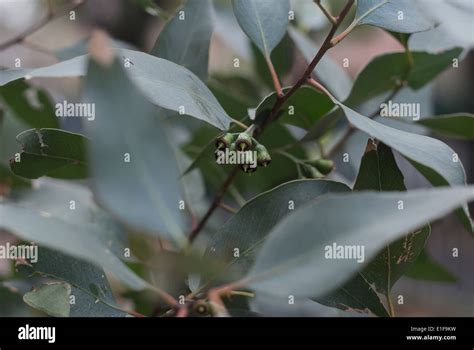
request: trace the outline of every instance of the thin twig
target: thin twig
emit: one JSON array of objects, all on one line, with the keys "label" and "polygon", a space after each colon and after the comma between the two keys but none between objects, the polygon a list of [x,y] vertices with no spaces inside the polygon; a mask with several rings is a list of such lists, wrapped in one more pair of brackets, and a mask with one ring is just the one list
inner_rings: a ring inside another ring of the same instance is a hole
[{"label": "thin twig", "polygon": [[230,213],[234,214],[237,213],[237,210],[226,204],[221,202],[220,203],[219,201],[218,206],[221,208],[229,212]]},{"label": "thin twig", "polygon": [[266,57],[265,59],[272,79],[275,90],[279,99],[283,97],[283,93],[282,89],[277,72],[276,71],[270,57]]},{"label": "thin twig", "polygon": [[333,25],[336,24],[337,20],[325,7],[322,3],[321,5],[321,0],[314,0],[314,3],[320,8],[323,13],[327,18]]},{"label": "thin twig", "polygon": [[[348,13],[355,1],[356,0],[348,0],[346,4],[336,18],[336,20],[322,45],[309,65],[303,74],[291,89],[281,97],[277,99],[267,117],[263,122],[255,131],[253,136],[256,138],[264,131],[268,124],[269,124],[278,118],[278,113],[286,101],[310,78],[313,71],[326,52],[334,46],[331,42],[340,25]],[[212,214],[234,179],[238,171],[238,166],[233,169],[217,192],[208,210],[197,226],[192,231],[189,237],[191,243],[193,242]]]},{"label": "thin twig", "polygon": [[[48,0],[48,11],[46,16],[40,21],[24,31],[16,36],[0,44],[0,51],[4,50],[9,47],[22,42],[29,36],[36,32],[45,26],[51,21],[64,15],[62,11],[55,12],[52,8]],[[67,13],[74,10],[83,4],[83,0],[76,0],[76,4],[71,8],[70,8],[65,12]]]},{"label": "thin twig", "polygon": [[192,231],[189,237],[190,242],[193,242],[208,220],[214,211],[218,206],[221,200],[225,194],[228,188],[239,171],[239,167],[235,166],[217,192],[209,208],[203,217]]},{"label": "thin twig", "polygon": [[293,86],[284,96],[276,101],[273,107],[268,116],[261,126],[260,130],[264,129],[267,125],[277,118],[278,112],[284,104],[311,76],[315,68],[327,51],[333,47],[331,42],[340,25],[348,13],[353,4],[355,0],[348,0],[346,4],[337,17],[337,20],[335,24],[333,24],[322,45],[309,65],[298,81]]}]

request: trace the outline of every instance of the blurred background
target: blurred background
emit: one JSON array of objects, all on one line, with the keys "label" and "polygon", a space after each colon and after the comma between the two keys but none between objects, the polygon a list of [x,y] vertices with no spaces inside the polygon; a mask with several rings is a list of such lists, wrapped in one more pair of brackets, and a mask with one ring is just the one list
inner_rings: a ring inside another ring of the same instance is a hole
[{"label": "blurred background", "polygon": [[[57,11],[63,11],[65,15],[52,21],[20,43],[0,52],[0,68],[13,68],[19,58],[23,67],[38,67],[48,65],[84,52],[91,32],[95,27],[104,28],[122,45],[150,52],[166,20],[181,5],[179,0],[86,0],[75,12],[75,19],[71,20],[68,9],[75,5],[75,1],[52,1],[50,5]],[[404,277],[395,286],[392,294],[394,299],[402,295],[405,303],[396,306],[397,316],[474,316],[474,239],[453,216],[451,215],[434,224],[426,252],[441,270],[444,281],[431,281]],[[209,85],[212,89],[225,82],[225,77],[241,77],[251,84],[241,91],[229,91],[238,104],[234,118],[242,118],[248,108],[254,108],[265,94],[271,92],[270,86],[264,83],[266,67],[262,67],[258,55],[236,22],[229,1],[215,0],[216,11],[215,30],[211,43],[209,69]],[[446,70],[433,83],[418,91],[405,90],[397,97],[397,101],[420,103],[422,117],[459,112],[474,112],[474,53],[465,49],[459,68]],[[371,59],[383,53],[404,50],[399,42],[382,30],[372,27],[362,27],[353,32],[345,41],[329,52],[334,61],[342,64],[343,59],[350,58],[348,73],[353,79]],[[0,0],[0,44],[42,20],[48,15],[48,0]],[[312,36],[316,45],[321,42],[327,31],[327,21],[311,0],[292,0],[292,8],[295,12],[295,25]],[[306,62],[287,37],[272,56],[285,86],[290,85],[306,67]],[[255,301],[257,308],[270,315],[328,316],[349,314],[312,303],[300,304],[299,308],[282,308],[286,301],[270,301],[262,299]],[[81,82],[78,78],[61,79],[34,79],[32,83],[44,87],[55,101],[80,100]],[[467,46],[474,43],[474,13],[467,11],[444,13],[454,25],[446,30]],[[474,182],[474,150],[472,142],[449,139],[441,139],[458,152],[465,168],[469,184]],[[408,188],[430,187],[429,183],[403,158],[397,157]],[[350,150],[353,159],[361,159],[368,137],[356,132],[341,151]],[[347,164],[338,164],[338,175],[350,184],[358,173],[358,161]],[[16,149],[15,134],[2,134],[0,154],[10,154]],[[66,120],[63,128],[78,132],[81,128],[78,120]],[[10,264],[0,260],[0,276],[8,276],[11,272]],[[427,41],[422,37],[412,40],[413,49],[423,48]],[[334,13],[344,1],[325,1]],[[0,231],[0,244],[13,238]],[[433,7],[445,0],[430,1],[420,0]],[[459,257],[452,257],[452,248],[459,248]],[[240,68],[234,68],[234,58],[240,59]],[[224,96],[215,94],[225,107]],[[455,40],[439,36],[439,40]],[[466,4],[472,0],[461,0]],[[426,130],[415,130],[422,133]],[[255,80],[260,84],[257,88]]]}]

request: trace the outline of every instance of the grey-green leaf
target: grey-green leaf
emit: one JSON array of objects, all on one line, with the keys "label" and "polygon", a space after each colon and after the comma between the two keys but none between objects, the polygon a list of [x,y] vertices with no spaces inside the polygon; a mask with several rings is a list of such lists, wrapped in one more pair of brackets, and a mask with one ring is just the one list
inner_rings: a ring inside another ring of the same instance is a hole
[{"label": "grey-green leaf", "polygon": [[179,181],[180,173],[165,123],[155,112],[154,107],[143,98],[128,78],[118,62],[106,67],[91,60],[85,88],[84,101],[88,103],[94,103],[96,107],[96,118],[94,122],[86,125],[90,138],[91,152],[90,158],[92,179],[97,200],[111,212],[128,224],[152,234],[160,236],[172,241],[179,246],[185,244],[186,240],[184,233],[184,213],[179,208],[179,202],[184,199],[181,190]]},{"label": "grey-green leaf", "polygon": [[[345,282],[364,266],[356,261],[370,261],[385,245],[422,226],[449,213],[467,201],[474,200],[474,186],[466,187],[458,187],[416,190],[409,192],[364,192],[345,194],[331,194],[323,196],[286,217],[273,229],[260,251],[255,263],[244,281],[253,290],[284,296],[293,295],[297,297],[317,297],[329,292]],[[345,259],[337,259],[337,255],[328,255],[335,244],[344,250],[346,246],[351,247],[351,254],[347,254]],[[403,203],[403,210],[400,210],[400,203]]]},{"label": "grey-green leaf", "polygon": [[424,15],[431,20],[435,21],[437,25],[434,29],[424,32],[416,33],[410,36],[409,41],[409,47],[414,50],[424,50],[435,53],[440,51],[457,47],[462,47],[467,50],[474,46],[474,37],[471,30],[472,22],[472,18],[474,15],[474,2],[462,0],[437,1],[435,6],[433,6],[433,0],[417,0],[416,2],[423,6]]},{"label": "grey-green leaf", "polygon": [[435,23],[427,19],[424,15],[423,10],[416,1],[408,0],[358,0],[356,14],[354,22],[360,25],[371,25],[383,28],[393,32],[406,33],[414,33],[428,30],[434,27]]},{"label": "grey-green leaf", "polygon": [[33,190],[17,190],[11,195],[12,199],[0,201],[0,227],[25,240],[35,242],[39,244],[87,261],[99,266],[112,273],[120,280],[132,289],[139,290],[149,287],[148,283],[143,280],[128,268],[114,253],[117,249],[116,247],[121,241],[122,232],[120,226],[107,214],[96,206],[93,201],[92,195],[88,190],[81,186],[59,182],[43,182]]},{"label": "grey-green leaf", "polygon": [[[207,255],[229,264],[227,271],[230,277],[241,277],[247,272],[254,260],[258,251],[272,229],[279,221],[294,210],[302,207],[308,202],[330,192],[341,192],[350,191],[349,187],[341,183],[323,180],[297,180],[283,184],[252,199],[241,208],[238,213],[226,222],[213,237],[207,249]],[[239,248],[240,256],[236,258],[233,253],[235,248]]]},{"label": "grey-green leaf", "polygon": [[29,305],[34,308],[44,312],[51,316],[58,317],[68,317],[70,313],[70,306],[69,299],[71,292],[71,286],[66,283],[53,283],[51,284],[45,284],[34,290],[25,294],[23,300]]},{"label": "grey-green leaf", "polygon": [[269,58],[272,51],[278,44],[286,33],[289,20],[289,13],[290,9],[289,0],[233,0],[232,2],[235,16],[241,28],[257,47],[261,50],[265,57]]},{"label": "grey-green leaf", "polygon": [[161,32],[156,43],[151,52],[152,55],[162,58],[183,66],[187,68],[202,80],[207,78],[210,39],[213,31],[215,16],[212,1],[208,0],[195,1],[191,0],[186,0],[185,4],[170,21]]},{"label": "grey-green leaf", "polygon": [[[210,91],[200,79],[187,69],[174,63],[142,52],[125,49],[116,49],[117,55],[121,57],[127,73],[143,94],[154,104],[164,108],[189,115],[207,122],[220,129],[228,129],[231,119],[223,109]],[[46,67],[27,69],[11,69],[2,71],[0,78],[0,86],[11,81],[26,77],[69,77],[85,75],[87,70],[88,56],[84,55]]]},{"label": "grey-green leaf", "polygon": [[72,286],[71,294],[73,302],[71,302],[70,317],[125,317],[127,313],[117,310],[114,297],[104,271],[100,268],[83,260],[49,249],[40,247],[38,250],[38,261],[33,264],[21,264],[17,265],[17,270],[29,274],[36,274],[68,283]]},{"label": "grey-green leaf", "polygon": [[[431,229],[429,225],[409,233],[405,236],[394,242],[388,245],[375,257],[361,273],[369,284],[373,286],[377,292],[387,295],[395,283],[413,263],[421,252],[430,233]],[[382,191],[405,191],[404,177],[397,165],[391,149],[381,142],[374,148],[371,147],[371,141],[369,140],[368,148],[362,160],[354,187],[354,191],[365,191],[369,190]]]},{"label": "grey-green leaf", "polygon": [[[341,287],[323,297],[316,300],[321,303],[343,309],[368,310],[379,316],[388,316],[387,311],[382,306],[376,292],[385,294],[389,298],[389,292],[393,285],[413,263],[422,250],[430,231],[430,226],[416,231],[388,245],[361,271],[353,278]],[[396,163],[391,149],[382,143],[375,145],[369,140],[365,154],[362,159],[358,175],[354,187],[355,191],[367,190],[384,191],[406,191],[403,176]]]},{"label": "grey-green leaf", "polygon": [[[440,140],[421,135],[411,133],[389,127],[363,116],[346,106],[336,101],[333,101],[340,106],[349,122],[356,128],[381,141],[400,153],[405,157],[431,182],[436,186],[447,185],[466,185],[466,177],[464,169],[454,150]],[[468,230],[472,231],[472,225],[467,206],[463,206],[464,210],[463,222]]]}]

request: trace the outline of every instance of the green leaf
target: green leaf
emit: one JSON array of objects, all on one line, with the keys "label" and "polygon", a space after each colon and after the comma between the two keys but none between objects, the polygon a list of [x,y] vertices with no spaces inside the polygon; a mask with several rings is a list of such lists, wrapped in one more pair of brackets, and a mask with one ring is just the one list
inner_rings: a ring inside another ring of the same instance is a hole
[{"label": "green leaf", "polygon": [[[184,232],[184,215],[180,208],[179,200],[184,200],[179,182],[180,174],[165,122],[162,118],[158,118],[152,105],[147,102],[134,87],[117,61],[107,68],[91,60],[85,87],[84,102],[96,104],[96,118],[94,122],[87,125],[90,137],[91,154],[90,158],[92,179],[97,200],[112,213],[129,225],[172,241],[180,246],[187,242]],[[135,203],[132,207],[129,203]]]},{"label": "green leaf", "polygon": [[239,24],[242,29],[255,45],[260,49],[264,56],[268,59],[272,51],[282,39],[286,32],[289,20],[290,5],[288,0],[233,0],[232,2],[234,13]]},{"label": "green leaf", "polygon": [[405,273],[405,276],[415,279],[420,280],[440,282],[456,282],[457,278],[452,273],[445,269],[442,265],[431,259],[424,249],[416,260]]},{"label": "green leaf", "polygon": [[32,127],[39,128],[58,128],[58,120],[55,114],[54,109],[46,92],[39,88],[30,86],[24,81],[14,81],[0,87],[0,100],[11,113],[15,117]]},{"label": "green leaf", "polygon": [[24,295],[23,300],[29,305],[34,308],[44,312],[50,316],[59,317],[68,317],[70,313],[70,307],[69,298],[71,291],[71,286],[66,283],[54,283],[50,284],[44,284],[37,289],[27,293]]},{"label": "green leaf", "polygon": [[468,140],[474,140],[474,114],[458,113],[459,114],[442,115],[429,118],[425,118],[418,121],[417,123],[427,127],[434,132],[443,136],[451,137],[456,138]]},{"label": "green leaf", "polygon": [[[284,218],[270,233],[269,237],[263,245],[251,270],[242,282],[258,292],[269,293],[274,295],[302,297],[317,297],[325,294],[346,282],[363,266],[354,259],[330,259],[325,256],[334,244],[344,247],[353,246],[360,251],[364,248],[363,261],[370,261],[386,245],[433,220],[437,219],[447,214],[468,200],[474,200],[474,186],[466,187],[457,187],[416,190],[409,192],[363,192],[344,194],[329,194],[321,197]],[[402,200],[405,209],[397,210]]]},{"label": "green leaf", "polygon": [[[441,186],[449,184],[453,186],[466,184],[466,177],[464,169],[461,162],[457,160],[455,151],[447,145],[439,140],[422,135],[414,134],[386,126],[361,115],[348,107],[334,100],[334,102],[340,106],[349,122],[356,128],[379,140],[399,152],[405,157],[435,186]],[[464,226],[472,233],[472,224],[467,206],[463,206],[465,214],[461,214]]]},{"label": "green leaf", "polygon": [[[313,73],[319,81],[321,81],[338,99],[343,100],[348,96],[352,86],[352,82],[347,72],[342,68],[342,64],[337,63],[326,54],[321,60]],[[290,37],[301,52],[303,56],[308,63],[312,61],[318,50],[318,49],[309,38],[299,31],[291,27],[290,27],[288,32]]]},{"label": "green leaf", "polygon": [[[247,272],[254,260],[258,251],[275,225],[294,210],[304,206],[308,202],[326,193],[351,191],[346,185],[334,181],[318,180],[298,180],[285,183],[257,196],[248,202],[228,221],[214,234],[205,254],[228,264],[227,277],[241,277]],[[234,257],[234,248],[239,248],[240,257]]]},{"label": "green leaf", "polygon": [[239,76],[213,76],[208,82],[208,86],[226,112],[230,115],[239,120],[247,115],[248,106],[256,105],[259,101],[259,89],[252,80]]},{"label": "green leaf", "polygon": [[23,132],[17,135],[17,140],[22,146],[22,151],[17,159],[16,156],[10,160],[10,165],[12,170],[16,175],[31,179],[36,179],[42,176],[47,176],[55,178],[70,179],[79,179],[86,178],[88,174],[86,159],[86,145],[87,139],[82,135],[56,129],[31,129]]},{"label": "green leaf", "polygon": [[116,310],[115,301],[104,271],[96,266],[83,260],[74,258],[56,251],[40,247],[38,250],[38,261],[34,264],[21,264],[17,265],[17,269],[21,272],[31,275],[36,274],[62,281],[67,283],[72,286],[71,294],[75,303],[71,303],[70,312],[70,317],[124,317],[127,313]]},{"label": "green leaf", "polygon": [[[17,176],[11,172],[11,170],[7,166],[0,163],[0,184],[5,185],[9,188],[22,187],[29,187],[31,186],[31,182],[27,180]],[[2,192],[1,189],[0,192]]]},{"label": "green leaf", "polygon": [[[352,279],[343,286],[325,296],[322,301],[316,300],[321,303],[343,309],[367,309],[379,316],[388,316],[386,309],[380,310],[380,301],[376,302],[375,298],[379,299],[376,293],[383,293],[389,299],[391,289],[394,284],[414,262],[422,250],[430,232],[431,227],[427,226],[410,234],[388,245],[361,271]],[[405,191],[404,178],[397,165],[392,152],[390,148],[381,143],[376,146],[369,140],[365,154],[362,159],[359,172],[354,187],[355,191],[371,190],[380,191]]]},{"label": "green leaf", "polygon": [[371,286],[359,272],[351,280],[335,290],[327,294],[313,300],[324,305],[341,309],[347,311],[352,311],[365,312],[369,311],[378,316],[383,317],[388,317],[389,315],[376,293]]},{"label": "green leaf", "polygon": [[[300,127],[304,129],[308,129],[314,125],[322,117],[333,108],[334,104],[327,96],[309,87],[302,87],[295,92],[285,103],[282,107],[279,119],[282,123],[288,124]],[[265,97],[263,101],[258,105],[254,112],[257,122],[269,113],[275,102],[276,102],[277,96],[275,92]],[[282,91],[287,92],[290,88],[286,88]]]},{"label": "green leaf", "polygon": [[446,69],[452,65],[452,61],[460,55],[462,49],[457,48],[452,50],[433,54],[422,52],[412,52],[413,62],[413,66],[411,69],[406,53],[402,52],[384,54],[376,57],[371,61],[367,65],[357,77],[355,81],[350,94],[343,104],[354,107],[363,102],[389,91],[393,90],[400,84],[406,81],[408,86],[415,90],[420,89]]},{"label": "green leaf", "polygon": [[[178,112],[184,107],[184,114],[203,120],[220,129],[228,129],[231,119],[223,109],[209,90],[202,81],[187,69],[172,62],[152,56],[142,52],[125,49],[116,49],[117,55],[123,58],[127,73],[143,94],[154,104],[164,108]],[[82,76],[86,74],[88,61],[88,56],[84,55],[49,66],[29,69],[11,69],[2,71],[0,79],[0,85],[28,76],[32,77],[63,77]]]},{"label": "green leaf", "polygon": [[208,62],[210,40],[213,30],[215,16],[212,1],[208,0],[195,1],[191,0],[186,0],[185,4],[171,20],[166,24],[152,50],[151,54],[178,64],[187,68],[203,81],[207,78]]},{"label": "green leaf", "polygon": [[111,217],[95,205],[91,193],[82,186],[59,182],[44,182],[33,190],[17,190],[11,195],[12,199],[0,202],[0,227],[5,230],[27,241],[33,241],[43,246],[57,250],[77,258],[85,260],[103,268],[112,273],[120,280],[135,291],[147,288],[148,284],[129,269],[114,253],[119,249],[115,248],[121,241],[122,230]]},{"label": "green leaf", "polygon": [[[377,291],[387,295],[395,283],[404,273],[416,259],[422,250],[431,231],[430,226],[423,227],[425,228],[415,230],[404,237],[388,245],[383,250],[361,273],[369,284],[373,285]],[[382,143],[378,144],[375,150],[369,141],[368,148],[362,160],[357,178],[354,187],[354,191],[374,190],[377,191],[406,191],[403,176],[397,165],[391,149]]]},{"label": "green leaf", "polygon": [[370,25],[380,27],[394,32],[405,33],[414,33],[428,30],[434,27],[434,23],[430,21],[424,16],[424,12],[417,2],[409,0],[358,0],[356,13],[354,21],[355,25]]},{"label": "green leaf", "polygon": [[[293,45],[287,34],[285,35],[280,42],[274,49],[271,54],[271,60],[276,72],[277,72],[280,77],[288,73],[291,69],[293,65]],[[262,56],[259,49],[256,45],[252,44],[252,50],[254,61],[254,68],[256,72],[262,79],[266,86],[272,90],[274,89],[273,80],[269,70],[264,56]]]}]

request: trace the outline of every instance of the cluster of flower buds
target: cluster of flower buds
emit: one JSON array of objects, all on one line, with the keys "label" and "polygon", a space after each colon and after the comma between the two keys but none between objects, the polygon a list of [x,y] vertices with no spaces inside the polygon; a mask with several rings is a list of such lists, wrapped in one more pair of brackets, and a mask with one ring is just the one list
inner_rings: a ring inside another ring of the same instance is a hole
[{"label": "cluster of flower buds", "polygon": [[[271,157],[265,146],[261,144],[247,132],[243,132],[241,133],[226,133],[218,137],[215,142],[216,148],[215,154],[217,159],[220,151],[224,151],[227,149],[234,152],[250,152],[252,158],[257,157],[254,159],[255,165],[266,167],[271,163]],[[252,166],[249,162],[240,163],[240,167],[244,172],[249,173],[255,172],[257,170],[257,166]]]}]

